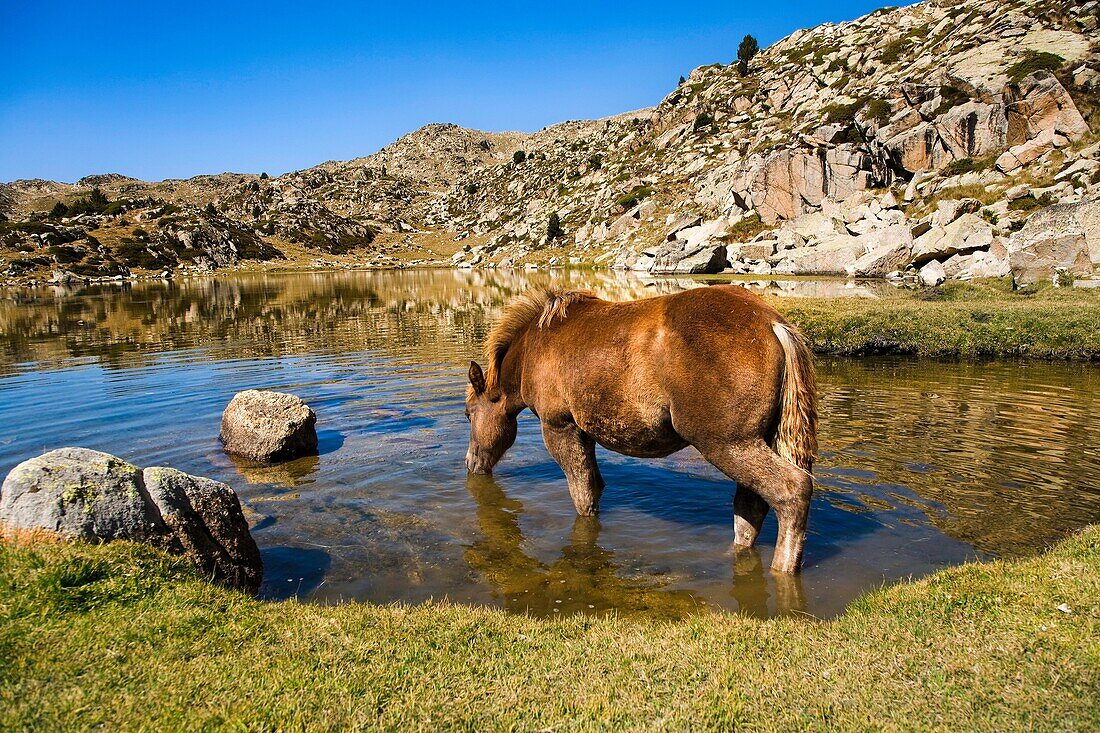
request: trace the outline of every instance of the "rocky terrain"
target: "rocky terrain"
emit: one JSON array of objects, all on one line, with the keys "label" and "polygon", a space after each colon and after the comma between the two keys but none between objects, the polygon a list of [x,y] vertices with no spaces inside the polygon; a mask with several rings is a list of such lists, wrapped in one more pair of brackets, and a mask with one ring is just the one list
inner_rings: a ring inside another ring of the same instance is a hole
[{"label": "rocky terrain", "polygon": [[1065,0],[932,0],[903,8],[884,8],[860,19],[796,32],[754,56],[748,63],[699,67],[655,107],[601,120],[563,122],[532,134],[479,132],[450,125],[429,125],[362,159],[329,163],[281,176],[227,174],[151,184],[115,175],[90,177],[72,184],[23,180],[0,186],[0,256],[8,277],[122,277],[135,271],[171,272],[246,266],[425,266],[490,267],[582,264],[650,272],[874,276],[919,283],[1012,276],[1016,284],[1097,282],[1100,249],[1100,3]]}]

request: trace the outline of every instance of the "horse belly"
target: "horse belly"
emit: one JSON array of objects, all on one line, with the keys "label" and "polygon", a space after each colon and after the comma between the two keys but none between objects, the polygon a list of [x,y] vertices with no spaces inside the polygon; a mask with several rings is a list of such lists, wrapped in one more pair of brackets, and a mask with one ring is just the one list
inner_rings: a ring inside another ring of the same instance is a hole
[{"label": "horse belly", "polygon": [[578,425],[600,445],[615,452],[636,457],[664,457],[687,446],[687,442],[674,431],[669,413],[662,409],[644,410],[619,409],[574,417]]}]

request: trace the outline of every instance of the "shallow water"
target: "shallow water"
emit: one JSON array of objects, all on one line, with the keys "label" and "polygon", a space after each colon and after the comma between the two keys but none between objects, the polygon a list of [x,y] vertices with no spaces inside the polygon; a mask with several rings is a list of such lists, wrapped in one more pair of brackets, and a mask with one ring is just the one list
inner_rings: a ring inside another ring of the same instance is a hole
[{"label": "shallow water", "polygon": [[[492,477],[467,477],[463,464],[467,435],[462,403],[465,371],[505,301],[530,286],[565,280],[612,297],[636,297],[700,285],[692,280],[641,281],[614,275],[436,271],[257,275],[188,281],[0,291],[0,457],[0,476],[28,457],[68,444],[105,450],[143,466],[168,465],[228,482],[263,517],[253,531],[265,559],[264,595],[332,602],[350,599],[417,602],[443,598],[542,614],[621,612],[673,618],[705,608],[739,609],[758,616],[800,612],[829,617],[866,589],[970,559],[1033,553],[1075,527],[1100,520],[1100,434],[1094,420],[1100,406],[1100,368],[1093,365],[1032,362],[953,363],[902,359],[819,358],[822,450],[803,575],[778,581],[767,571],[775,533],[774,518],[765,525],[758,556],[732,556],[732,484],[689,449],[664,460],[639,460],[599,451],[607,486],[599,519],[576,518],[560,470],[545,451],[536,419],[524,413],[518,441]],[[318,412],[321,455],[274,467],[229,460],[217,444],[220,412],[236,391],[253,387],[293,391]],[[876,287],[806,281],[752,284],[781,296],[876,297]]]}]

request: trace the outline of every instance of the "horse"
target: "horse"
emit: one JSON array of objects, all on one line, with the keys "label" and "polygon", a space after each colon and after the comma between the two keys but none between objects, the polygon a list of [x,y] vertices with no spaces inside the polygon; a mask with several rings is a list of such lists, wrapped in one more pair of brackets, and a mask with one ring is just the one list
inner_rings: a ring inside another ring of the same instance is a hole
[{"label": "horse", "polygon": [[816,451],[817,398],[812,354],[800,332],[763,300],[739,286],[719,285],[634,301],[606,301],[587,291],[545,290],[529,293],[508,304],[486,340],[487,369],[471,361],[464,411],[472,429],[465,463],[470,474],[489,474],[516,440],[518,414],[528,408],[540,420],[546,448],[563,470],[578,515],[596,515],[604,485],[596,460],[595,445],[632,457],[664,457],[691,445],[708,461],[737,484],[734,500],[734,549],[753,548],[769,508],[775,511],[780,526],[771,570],[789,575],[800,570],[813,486],[812,469]]}]

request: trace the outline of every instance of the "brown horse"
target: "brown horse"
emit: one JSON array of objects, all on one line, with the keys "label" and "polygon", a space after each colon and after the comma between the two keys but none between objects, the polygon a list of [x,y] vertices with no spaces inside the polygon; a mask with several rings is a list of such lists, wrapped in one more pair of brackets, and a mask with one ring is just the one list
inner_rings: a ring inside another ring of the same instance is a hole
[{"label": "brown horse", "polygon": [[689,445],[738,484],[734,502],[735,546],[752,547],[770,506],[775,510],[780,526],[772,570],[791,574],[800,567],[813,484],[811,473],[816,447],[816,388],[811,354],[798,332],[764,301],[738,286],[713,286],[633,302],[608,302],[584,292],[543,292],[523,297],[509,305],[487,339],[488,372],[472,361],[465,409],[472,428],[466,463],[472,473],[489,473],[516,439],[518,413],[528,407],[540,419],[546,447],[564,471],[577,513],[595,515],[604,485],[595,458],[595,443],[625,455],[662,458]]}]

